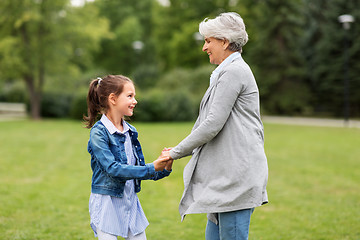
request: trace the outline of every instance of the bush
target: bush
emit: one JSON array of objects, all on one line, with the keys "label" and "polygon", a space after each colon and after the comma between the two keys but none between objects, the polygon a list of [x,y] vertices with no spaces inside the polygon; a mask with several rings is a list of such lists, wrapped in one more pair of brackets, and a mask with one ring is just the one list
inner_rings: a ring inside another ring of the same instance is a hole
[{"label": "bush", "polygon": [[139,94],[138,95],[138,105],[135,111],[134,119],[140,121],[193,121],[196,117],[201,99],[209,84],[209,78],[214,66],[204,66],[194,69],[175,69],[161,77],[153,88]]},{"label": "bush", "polygon": [[71,94],[60,93],[52,92],[44,92],[42,97],[41,106],[41,115],[42,117],[55,118],[67,118],[69,115],[70,108],[73,97]]},{"label": "bush", "polygon": [[196,109],[197,107],[192,103],[191,96],[189,93],[180,91],[169,92],[168,94],[165,94],[166,98],[166,108],[164,112],[164,120],[167,121],[188,121],[193,120],[196,116]]},{"label": "bush", "polygon": [[17,82],[15,83],[5,84],[5,86],[2,86],[2,90],[0,92],[0,101],[3,102],[15,102],[22,103],[26,102],[27,96],[25,88],[23,85],[23,84]]},{"label": "bush", "polygon": [[164,91],[160,89],[154,89],[142,95],[142,97],[138,98],[138,102],[133,119],[140,121],[188,121],[193,120],[196,116],[196,111],[197,107],[193,103],[191,99],[191,95],[189,93],[182,91]]},{"label": "bush", "polygon": [[81,120],[83,119],[83,116],[87,114],[87,92],[83,91],[84,92],[80,92],[73,97],[73,101],[72,101],[70,110],[69,117],[74,119]]},{"label": "bush", "polygon": [[310,104],[312,97],[310,91],[305,84],[293,82],[286,82],[279,86],[276,94],[271,95],[263,101],[261,101],[261,105],[265,111],[271,114],[276,114],[294,116],[299,115],[304,116],[308,116],[313,114],[313,110]]},{"label": "bush", "polygon": [[155,82],[159,79],[159,72],[158,68],[154,65],[141,65],[143,66],[139,66],[133,74],[132,79],[134,81],[136,88],[143,90],[145,90],[149,89],[153,87]]},{"label": "bush", "polygon": [[162,76],[157,83],[156,87],[163,90],[163,91],[167,90],[171,91],[175,89],[178,90],[180,89],[197,96],[202,97],[206,90],[209,85],[209,81],[211,73],[214,69],[214,66],[208,65],[204,65],[206,66],[199,67],[195,69],[180,69],[182,68],[175,69]]}]

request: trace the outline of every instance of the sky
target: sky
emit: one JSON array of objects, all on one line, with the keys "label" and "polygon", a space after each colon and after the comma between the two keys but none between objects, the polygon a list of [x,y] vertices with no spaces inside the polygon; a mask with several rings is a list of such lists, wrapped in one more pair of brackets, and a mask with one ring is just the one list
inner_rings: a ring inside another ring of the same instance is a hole
[{"label": "sky", "polygon": [[95,1],[93,0],[71,0],[71,4],[74,6],[75,6],[79,7],[84,5],[86,1],[89,2]]},{"label": "sky", "polygon": [[[90,2],[95,1],[93,0],[71,0],[71,4],[74,6],[80,7],[84,5],[85,1]],[[168,6],[170,5],[170,1],[168,0],[157,0],[160,4],[164,6]]]}]

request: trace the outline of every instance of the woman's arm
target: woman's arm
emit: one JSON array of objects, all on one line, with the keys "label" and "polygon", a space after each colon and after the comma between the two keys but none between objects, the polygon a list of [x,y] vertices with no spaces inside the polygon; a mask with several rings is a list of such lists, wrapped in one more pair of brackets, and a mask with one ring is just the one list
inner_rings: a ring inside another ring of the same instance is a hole
[{"label": "woman's arm", "polygon": [[170,151],[170,155],[172,159],[177,159],[183,157],[187,153],[204,144],[212,140],[221,130],[225,124],[231,112],[236,101],[242,90],[243,86],[244,70],[238,66],[229,66],[220,77],[218,80],[214,94],[213,100],[206,118],[200,123],[198,127],[191,132],[186,138]]}]

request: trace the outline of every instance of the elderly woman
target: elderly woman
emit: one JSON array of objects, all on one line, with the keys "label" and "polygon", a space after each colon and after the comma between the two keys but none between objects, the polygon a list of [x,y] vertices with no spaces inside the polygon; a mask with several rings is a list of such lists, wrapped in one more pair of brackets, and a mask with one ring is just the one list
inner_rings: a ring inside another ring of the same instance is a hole
[{"label": "elderly woman", "polygon": [[173,159],[178,159],[192,154],[192,158],[184,169],[184,191],[179,208],[182,219],[188,214],[197,213],[208,213],[208,221],[205,234],[207,240],[228,240],[248,239],[250,220],[251,215],[255,208],[268,202],[266,189],[268,174],[267,158],[264,152],[264,139],[263,126],[260,118],[259,103],[259,91],[254,77],[250,68],[241,56],[242,48],[247,42],[248,38],[243,20],[237,13],[222,13],[214,19],[205,19],[199,26],[199,32],[204,37],[205,42],[202,50],[208,54],[211,63],[219,66],[211,73],[210,84],[200,104],[199,115],[191,133],[175,147],[166,153]]}]

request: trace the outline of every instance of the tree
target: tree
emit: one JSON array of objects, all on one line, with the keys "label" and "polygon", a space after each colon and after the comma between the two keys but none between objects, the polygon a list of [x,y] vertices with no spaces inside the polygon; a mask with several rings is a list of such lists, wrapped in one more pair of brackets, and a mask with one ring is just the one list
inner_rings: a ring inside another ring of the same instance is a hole
[{"label": "tree", "polygon": [[106,20],[97,18],[97,12],[91,5],[85,6],[88,11],[80,11],[80,9],[74,8],[70,5],[68,0],[2,0],[0,3],[1,14],[0,12],[0,63],[1,77],[9,79],[21,79],[25,82],[30,99],[31,115],[32,119],[39,119],[42,94],[46,79],[54,75],[60,75],[65,73],[72,68],[80,68],[86,66],[86,60],[82,61],[76,56],[80,56],[80,50],[83,56],[88,56],[87,52],[96,49],[99,41],[103,34],[107,33],[107,24]]},{"label": "tree", "polygon": [[304,64],[303,57],[301,53],[300,43],[303,33],[303,18],[301,12],[301,2],[297,0],[288,1],[284,0],[272,0],[260,1],[261,0],[248,3],[251,18],[249,22],[251,26],[251,33],[249,39],[249,46],[244,46],[244,54],[254,70],[261,94],[262,106],[267,112],[281,114],[301,114],[307,111],[311,95],[307,84],[304,80]]},{"label": "tree", "polygon": [[106,17],[110,22],[110,26],[111,38],[105,39],[101,42],[102,50],[96,54],[95,53],[96,63],[107,71],[115,74],[116,73],[127,75],[132,74],[136,68],[146,64],[153,64],[154,60],[153,55],[153,42],[151,37],[152,31],[152,14],[153,2],[156,0],[143,0],[139,1],[127,0],[103,0],[95,2],[96,5],[99,9],[101,16]]},{"label": "tree", "polygon": [[[352,0],[348,1],[335,0],[331,1],[313,1],[305,0],[304,11],[306,18],[306,32],[303,43],[304,55],[306,59],[306,76],[311,86],[312,92],[315,97],[313,103],[317,111],[321,112],[330,113],[336,116],[341,116],[343,112],[344,100],[344,41],[347,41],[349,48],[349,62],[348,64],[350,84],[350,95],[351,111],[352,115],[359,114],[360,110],[360,42],[358,41],[360,34],[360,26],[359,22],[360,18],[360,2]],[[338,21],[338,16],[343,14],[350,14],[354,16],[355,20],[350,29],[346,31]]]},{"label": "tree", "polygon": [[200,1],[186,0],[170,0],[170,6],[158,6],[153,9],[157,12],[154,15],[154,31],[153,36],[156,43],[155,45],[156,55],[162,69],[165,71],[178,67],[194,68],[204,64],[208,64],[208,57],[201,50],[203,42],[201,41],[196,41],[194,34],[198,32],[199,23],[207,17],[211,18],[215,17],[222,12],[230,11],[234,11],[239,8],[234,2],[237,1],[226,0],[222,1],[204,0]]}]

